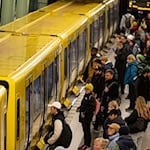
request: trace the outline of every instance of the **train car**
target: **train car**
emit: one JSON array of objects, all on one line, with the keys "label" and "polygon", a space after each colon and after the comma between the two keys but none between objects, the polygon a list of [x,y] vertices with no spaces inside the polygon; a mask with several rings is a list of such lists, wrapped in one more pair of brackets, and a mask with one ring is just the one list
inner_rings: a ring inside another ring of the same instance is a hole
[{"label": "train car", "polygon": [[38,132],[46,117],[46,113],[47,105],[50,99],[57,99],[57,90],[60,84],[61,60],[61,50],[60,41],[58,38],[47,36],[16,36],[14,35],[0,42],[0,49],[1,53],[0,60],[1,69],[0,74],[0,110],[1,114],[0,123],[1,130],[0,131],[0,135],[1,139],[0,144],[0,150],[22,150],[26,148],[37,131]]},{"label": "train car", "polygon": [[[30,143],[32,143],[43,124],[46,119],[47,106],[50,101],[58,100],[64,104],[67,107],[69,103],[66,104],[64,100],[67,96],[67,93],[72,90],[77,79],[83,72],[89,60],[91,47],[96,46],[100,48],[108,37],[111,36],[107,23],[109,18],[110,8],[114,10],[118,5],[118,0],[112,0],[111,3],[94,3],[64,2],[57,5],[53,4],[53,10],[49,11],[50,6],[47,7],[34,14],[30,14],[22,18],[0,28],[0,49],[1,53],[0,60],[1,67],[0,76],[0,110],[1,114],[0,125],[1,129],[0,134],[1,139],[0,144],[0,150],[17,150],[30,149]],[[115,25],[117,21],[117,17],[116,17],[111,29],[111,34],[115,29]]]},{"label": "train car", "polygon": [[33,24],[33,23],[29,26],[20,30],[20,32],[27,34],[33,35],[54,36],[59,37],[62,41],[62,47],[64,51],[64,55],[62,59],[64,59],[65,64],[63,65],[64,70],[61,77],[62,81],[61,85],[58,90],[58,94],[61,91],[60,99],[66,98],[65,97],[66,91],[70,90],[73,88],[73,84],[76,80],[79,74],[83,69],[85,60],[85,56],[88,55],[88,54],[90,50],[88,44],[89,46],[88,29],[88,21],[87,17],[78,15],[74,15],[70,14],[62,15],[61,16],[54,13],[52,16],[52,14],[48,14],[38,20]]},{"label": "train car", "polygon": [[132,10],[147,11],[150,11],[150,1],[148,0],[129,0],[129,8]]}]

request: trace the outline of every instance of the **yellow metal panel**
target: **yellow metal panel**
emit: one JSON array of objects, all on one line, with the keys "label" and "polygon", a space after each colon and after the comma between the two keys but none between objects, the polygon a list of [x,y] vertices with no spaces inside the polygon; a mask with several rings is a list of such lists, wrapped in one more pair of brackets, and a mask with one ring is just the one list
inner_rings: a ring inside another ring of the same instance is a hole
[{"label": "yellow metal panel", "polygon": [[[38,58],[39,60],[37,61],[40,61],[40,58],[38,57],[45,57],[43,56],[47,54],[45,53],[51,49],[51,51],[56,47],[58,46],[59,40],[54,37],[36,36],[10,36],[10,37],[0,42],[0,53],[1,51],[0,60],[0,65],[1,67],[0,76],[7,76],[12,73],[15,72],[18,67],[21,68],[21,64],[22,66],[26,62],[30,63],[31,60],[34,60],[30,66],[31,68],[32,66],[34,61],[36,61],[35,58]],[[34,57],[32,56],[35,55]]]}]

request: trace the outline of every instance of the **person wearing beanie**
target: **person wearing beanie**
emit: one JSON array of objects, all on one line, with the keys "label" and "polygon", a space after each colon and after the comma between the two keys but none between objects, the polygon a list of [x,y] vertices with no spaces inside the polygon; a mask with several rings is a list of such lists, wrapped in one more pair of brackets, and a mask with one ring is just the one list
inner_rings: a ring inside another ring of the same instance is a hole
[{"label": "person wearing beanie", "polygon": [[77,149],[81,150],[82,148],[82,150],[87,148],[90,147],[91,143],[91,136],[90,127],[92,120],[93,116],[96,106],[96,99],[93,93],[93,88],[94,88],[92,84],[93,83],[87,83],[85,86],[85,93],[81,102],[81,104],[77,109],[76,111],[79,112],[79,121],[81,124],[83,129],[84,137],[84,144]]},{"label": "person wearing beanie", "polygon": [[131,150],[136,150],[136,146],[132,138],[129,134],[129,130],[128,126],[124,125],[125,126],[121,126],[119,130],[119,135],[120,135],[118,140],[117,140],[115,145],[114,146],[114,150],[128,150],[133,149]]}]

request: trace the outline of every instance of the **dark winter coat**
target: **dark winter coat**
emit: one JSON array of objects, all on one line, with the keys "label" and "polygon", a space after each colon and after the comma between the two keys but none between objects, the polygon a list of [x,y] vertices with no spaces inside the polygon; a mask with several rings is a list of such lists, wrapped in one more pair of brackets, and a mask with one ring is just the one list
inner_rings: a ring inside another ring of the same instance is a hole
[{"label": "dark winter coat", "polygon": [[132,150],[130,149],[135,150],[137,149],[135,144],[132,138],[130,137],[132,136],[126,135],[121,135],[117,141],[115,142],[118,144],[119,148],[119,150]]},{"label": "dark winter coat", "polygon": [[92,83],[94,87],[94,88],[93,92],[97,94],[97,98],[99,98],[100,99],[102,95],[103,89],[104,91],[105,80],[104,76],[101,74],[94,74],[94,75],[91,82],[92,82]]},{"label": "dark winter coat", "polygon": [[93,114],[96,107],[96,102],[95,97],[91,94],[93,93],[88,93],[90,94],[85,94],[82,100],[80,107],[78,107],[80,110],[79,118],[79,122],[88,121],[90,121],[88,122],[92,121]]},{"label": "dark winter coat", "polygon": [[136,96],[143,96],[145,99],[147,101],[149,97],[149,86],[150,86],[149,82],[149,78],[148,77],[144,77],[143,74],[139,76],[138,76],[136,80],[135,81]]},{"label": "dark winter coat", "polygon": [[121,50],[117,49],[115,53],[116,53],[117,56],[115,58],[116,62],[115,63],[115,68],[117,69],[118,75],[118,80],[121,82],[123,82],[125,72],[126,68],[126,66],[127,60],[126,62],[128,54],[128,53],[127,49],[119,49]]}]

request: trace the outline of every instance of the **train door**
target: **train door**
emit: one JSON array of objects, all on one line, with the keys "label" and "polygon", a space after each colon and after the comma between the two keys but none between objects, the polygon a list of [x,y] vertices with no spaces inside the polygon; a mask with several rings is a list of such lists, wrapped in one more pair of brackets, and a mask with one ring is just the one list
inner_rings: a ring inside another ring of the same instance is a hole
[{"label": "train door", "polygon": [[6,150],[6,135],[7,131],[6,129],[7,123],[6,125],[7,106],[7,90],[4,88],[6,87],[0,86],[0,149],[2,150]]}]

